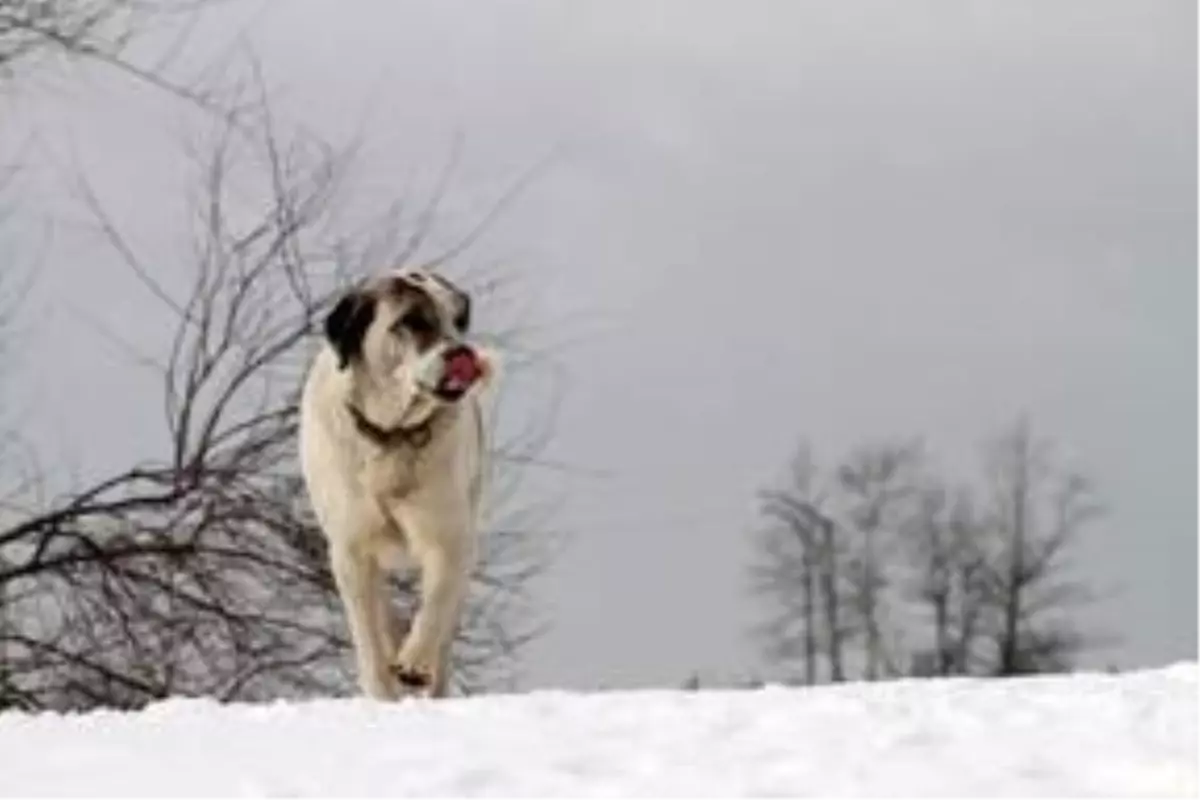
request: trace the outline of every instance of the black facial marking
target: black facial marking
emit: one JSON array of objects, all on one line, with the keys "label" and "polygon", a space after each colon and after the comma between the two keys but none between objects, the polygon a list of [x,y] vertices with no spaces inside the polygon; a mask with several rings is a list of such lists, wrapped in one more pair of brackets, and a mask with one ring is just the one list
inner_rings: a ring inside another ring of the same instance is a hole
[{"label": "black facial marking", "polygon": [[437,322],[425,308],[419,306],[410,310],[402,316],[399,322],[401,326],[405,327],[418,338],[434,336],[437,332]]},{"label": "black facial marking", "polygon": [[458,314],[454,316],[453,323],[460,334],[465,334],[469,331],[471,320],[471,301],[469,296],[460,292],[461,307]]},{"label": "black facial marking", "polygon": [[460,335],[468,333],[471,322],[471,297],[447,279],[439,275],[434,275],[435,279],[449,290],[455,297],[457,308],[452,318],[452,322]]},{"label": "black facial marking", "polygon": [[401,314],[391,327],[391,331],[396,335],[404,337],[411,337],[419,352],[426,352],[442,334],[442,326],[436,310],[431,301],[422,295],[405,313]]},{"label": "black facial marking", "polygon": [[326,317],[324,324],[325,335],[338,355],[338,368],[343,369],[353,360],[361,356],[364,337],[375,316],[376,302],[374,297],[360,292],[352,292],[343,297]]}]

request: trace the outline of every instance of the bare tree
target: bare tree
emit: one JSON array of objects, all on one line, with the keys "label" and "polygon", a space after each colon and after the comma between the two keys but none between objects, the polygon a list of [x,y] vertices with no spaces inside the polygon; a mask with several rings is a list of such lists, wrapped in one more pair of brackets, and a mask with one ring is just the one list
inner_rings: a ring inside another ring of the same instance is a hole
[{"label": "bare tree", "polygon": [[817,682],[818,632],[816,619],[818,614],[817,587],[819,565],[818,534],[810,505],[814,470],[808,448],[803,446],[792,461],[791,485],[784,489],[770,489],[760,493],[760,510],[770,523],[761,535],[760,546],[765,558],[754,570],[755,588],[761,593],[774,595],[784,612],[774,617],[761,630],[773,661],[786,663],[794,658],[797,645],[801,647],[804,683],[810,685]]},{"label": "bare tree", "polygon": [[[296,463],[295,445],[301,377],[314,348],[317,323],[339,293],[365,269],[378,269],[380,230],[354,237],[340,234],[333,213],[345,170],[345,157],[313,138],[283,136],[261,91],[255,102],[217,120],[211,140],[195,153],[201,182],[194,203],[192,256],[174,275],[143,263],[84,183],[85,197],[110,242],[153,297],[173,312],[178,324],[162,361],[163,447],[161,455],[58,497],[0,529],[0,592],[8,599],[0,642],[6,665],[0,692],[11,703],[30,708],[134,707],[175,693],[244,699],[352,692],[347,659],[348,641],[321,537],[309,513]],[[476,691],[510,681],[520,648],[540,631],[525,602],[528,583],[548,562],[547,529],[525,509],[511,507],[488,531],[454,656],[459,691]],[[503,444],[513,460],[533,461],[548,427]],[[396,601],[411,604],[413,586],[396,579]],[[412,243],[413,237],[382,236],[386,240]]]},{"label": "bare tree", "polygon": [[760,492],[760,510],[770,523],[759,540],[760,561],[754,567],[754,591],[770,601],[775,610],[759,633],[769,661],[783,665],[802,653],[804,682],[817,682],[822,661],[830,681],[846,680],[856,638],[860,640],[864,676],[871,680],[899,671],[890,654],[886,632],[891,574],[914,471],[921,457],[918,443],[881,443],[858,448],[823,481],[807,445],[802,445],[793,461],[790,477],[783,487]]},{"label": "bare tree", "polygon": [[910,658],[909,672],[916,675],[935,675],[968,674],[978,662],[978,648],[989,600],[986,556],[984,546],[987,533],[979,521],[970,492],[962,486],[952,494],[932,479],[920,492],[918,504],[909,523],[905,527],[905,544],[915,569],[915,595],[919,604],[928,608],[932,630],[931,643],[927,649],[918,649]]},{"label": "bare tree", "polygon": [[[186,36],[202,8],[216,4],[219,0],[0,0],[0,79],[19,77],[37,64],[55,59],[82,60],[103,64],[137,80],[193,101],[207,102],[206,96],[186,81],[175,80],[167,75],[171,53],[179,53],[182,37]],[[180,36],[173,39],[166,55],[144,64],[129,53],[138,36],[150,30],[161,31],[172,27]]]},{"label": "bare tree", "polygon": [[995,674],[1007,675],[1068,669],[1072,658],[1084,645],[1086,641],[1068,615],[1073,607],[1091,597],[1086,585],[1069,574],[1071,547],[1101,511],[1089,480],[1077,472],[1060,468],[1054,461],[1050,443],[1035,436],[1029,420],[1023,416],[989,444],[988,455],[989,513],[987,523],[996,545],[989,569],[994,616]]},{"label": "bare tree", "polygon": [[897,668],[890,654],[885,630],[889,579],[888,565],[895,559],[895,550],[902,517],[907,511],[902,505],[912,494],[912,472],[921,458],[920,443],[881,443],[859,448],[838,468],[838,482],[853,538],[846,572],[852,588],[852,605],[864,638],[864,675],[867,680],[876,680],[884,674],[895,675]]},{"label": "bare tree", "polygon": [[838,525],[826,513],[830,494],[820,486],[820,475],[809,444],[802,443],[793,459],[788,479],[781,487],[760,492],[760,511],[768,522],[758,538],[759,559],[752,568],[752,588],[756,594],[768,599],[776,609],[756,634],[763,643],[769,661],[788,669],[799,653],[803,666],[803,682],[809,684],[820,682],[821,664],[826,663],[829,680],[837,682],[845,679],[844,647],[849,631],[840,614],[846,589],[842,578],[844,551]]},{"label": "bare tree", "polygon": [[[24,335],[20,313],[37,275],[38,259],[25,251],[15,240],[12,231],[28,229],[19,218],[15,218],[15,197],[20,193],[13,180],[17,170],[0,170],[0,261],[3,265],[0,275],[0,384],[6,388],[4,401],[0,406],[0,524],[11,515],[22,513],[20,503],[36,486],[37,460],[31,444],[19,425],[25,400],[15,388],[22,376],[21,348],[11,346]],[[0,586],[0,634],[7,625],[7,594]],[[0,687],[5,684],[6,664],[4,648],[0,644]],[[4,693],[0,690],[0,709],[5,706]],[[0,570],[4,570],[3,554],[0,552]]]},{"label": "bare tree", "polygon": [[[947,482],[930,474],[920,440],[877,443],[854,449],[829,480],[821,481],[807,444],[800,448],[785,486],[760,493],[761,512],[769,523],[758,542],[759,560],[752,566],[753,589],[769,606],[768,621],[757,631],[767,660],[791,669],[799,658],[804,683],[823,681],[822,663],[828,663],[827,678],[834,681],[846,678],[844,658],[861,644],[862,676],[866,681],[902,675],[1000,675],[1063,670],[1086,641],[1072,612],[1076,603],[1089,599],[1088,584],[1068,571],[1071,546],[1100,512],[1087,479],[1075,472],[1055,468],[1048,445],[1034,437],[1027,421],[1021,420],[989,444],[984,495],[971,490],[969,480]],[[853,614],[847,625],[838,609],[845,607]]]}]

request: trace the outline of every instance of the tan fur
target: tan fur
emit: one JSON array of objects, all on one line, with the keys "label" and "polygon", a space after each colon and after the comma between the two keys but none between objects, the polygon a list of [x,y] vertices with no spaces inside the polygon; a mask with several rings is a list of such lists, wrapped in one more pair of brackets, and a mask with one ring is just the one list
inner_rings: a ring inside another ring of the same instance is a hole
[{"label": "tan fur", "polygon": [[[404,310],[404,301],[378,286],[370,289],[379,303],[375,318],[364,336],[361,362],[340,369],[336,350],[326,345],[314,359],[303,390],[299,436],[302,469],[315,515],[328,541],[332,569],[354,643],[359,686],[368,697],[395,700],[407,691],[397,675],[419,676],[426,680],[431,696],[444,696],[448,686],[450,645],[455,635],[475,558],[485,455],[482,390],[495,379],[495,354],[485,354],[485,378],[453,405],[422,396],[412,383],[413,356],[390,342],[387,328]],[[420,576],[420,601],[404,641],[394,640],[400,627],[386,599],[384,579],[388,571],[413,565]],[[384,446],[361,435],[345,405],[351,400],[378,425],[392,426],[418,418],[431,418],[428,442]],[[441,312],[448,301],[433,291]]]}]

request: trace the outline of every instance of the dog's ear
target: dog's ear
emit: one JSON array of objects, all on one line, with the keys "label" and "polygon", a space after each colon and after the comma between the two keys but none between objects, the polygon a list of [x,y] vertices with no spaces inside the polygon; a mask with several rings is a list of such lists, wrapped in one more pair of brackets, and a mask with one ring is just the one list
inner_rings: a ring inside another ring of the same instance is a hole
[{"label": "dog's ear", "polygon": [[460,335],[464,335],[469,332],[471,323],[472,302],[470,296],[453,283],[441,275],[435,274],[433,277],[448,290],[452,302],[451,319],[453,324]]},{"label": "dog's ear", "polygon": [[361,356],[364,337],[375,316],[376,302],[374,296],[358,291],[353,291],[341,298],[325,318],[324,325],[324,332],[327,339],[333,347],[338,357],[338,368],[343,369],[353,360]]}]

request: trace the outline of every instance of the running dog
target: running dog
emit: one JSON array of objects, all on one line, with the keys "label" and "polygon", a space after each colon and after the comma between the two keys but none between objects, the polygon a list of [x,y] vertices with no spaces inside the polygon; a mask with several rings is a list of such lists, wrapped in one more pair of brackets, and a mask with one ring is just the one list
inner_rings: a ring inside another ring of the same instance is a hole
[{"label": "running dog", "polygon": [[[342,296],[324,319],[324,342],[306,377],[300,408],[299,442],[303,479],[318,522],[328,542],[331,567],[352,637],[360,689],[368,696],[385,701],[420,692],[439,698],[447,692],[451,643],[455,636],[477,550],[477,526],[484,483],[486,446],[482,402],[484,389],[495,383],[496,355],[466,342],[471,320],[471,297],[444,277],[429,270],[407,269],[384,273]],[[418,606],[402,642],[396,642],[398,628],[384,590],[386,571],[416,566],[420,582]]]}]

